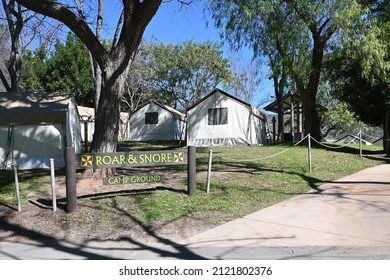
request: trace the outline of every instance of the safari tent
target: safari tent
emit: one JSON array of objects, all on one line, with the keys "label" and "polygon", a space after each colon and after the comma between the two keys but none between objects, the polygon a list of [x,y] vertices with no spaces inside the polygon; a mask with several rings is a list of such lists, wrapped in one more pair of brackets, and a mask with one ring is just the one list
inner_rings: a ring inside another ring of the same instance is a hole
[{"label": "safari tent", "polygon": [[168,106],[160,104],[154,101],[151,101],[130,115],[130,141],[149,141],[154,140],[177,141],[184,140],[185,136],[186,120],[184,114]]},{"label": "safari tent", "polygon": [[[87,142],[92,142],[94,132],[95,128],[95,109],[90,107],[77,106],[79,114],[82,141],[85,142],[85,139],[87,139]],[[119,131],[118,140],[129,140],[129,114],[124,112],[120,113]]]},{"label": "safari tent", "polygon": [[76,103],[74,97],[70,94],[46,93],[24,92],[0,92],[0,168],[10,168],[13,163],[17,165],[19,169],[49,168],[50,164],[49,162],[50,158],[54,159],[55,167],[65,167],[64,150],[65,147],[74,147],[76,153],[81,153],[81,140],[80,127]]},{"label": "safari tent", "polygon": [[221,146],[248,145],[261,145],[266,143],[266,116],[258,110],[254,108],[249,104],[219,89],[215,89],[197,103],[187,109],[187,145],[200,147]]}]

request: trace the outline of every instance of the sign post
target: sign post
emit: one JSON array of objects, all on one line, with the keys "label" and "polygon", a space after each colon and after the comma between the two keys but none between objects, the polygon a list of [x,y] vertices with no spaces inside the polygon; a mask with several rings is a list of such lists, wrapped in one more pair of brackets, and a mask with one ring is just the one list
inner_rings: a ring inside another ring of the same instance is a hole
[{"label": "sign post", "polygon": [[[196,147],[188,146],[188,150],[145,151],[110,153],[81,154],[75,155],[74,149],[70,147],[66,147],[66,185],[67,207],[67,212],[70,213],[75,211],[77,207],[76,173],[76,169],[120,168],[175,165],[183,165],[187,164],[188,168],[188,194],[192,195],[196,193]],[[164,174],[135,174],[130,176],[118,176],[103,179],[103,185],[126,184],[141,183],[160,182],[164,181]]]},{"label": "sign post", "polygon": [[76,178],[75,156],[75,152],[73,147],[66,147],[65,149],[66,171],[66,188],[67,206],[66,211],[69,213],[76,211],[77,207],[77,199]]},{"label": "sign post", "polygon": [[188,149],[188,195],[192,195],[196,194],[196,187],[197,183],[196,176],[196,147],[194,146],[189,146]]}]

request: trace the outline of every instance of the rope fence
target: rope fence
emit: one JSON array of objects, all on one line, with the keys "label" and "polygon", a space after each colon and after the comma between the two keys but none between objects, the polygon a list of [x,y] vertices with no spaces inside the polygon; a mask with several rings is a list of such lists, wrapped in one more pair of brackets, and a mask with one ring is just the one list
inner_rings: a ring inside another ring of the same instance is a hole
[{"label": "rope fence", "polygon": [[347,143],[343,145],[339,146],[340,145],[336,146],[332,146],[324,144],[315,139],[316,138],[311,137],[311,139],[315,141],[318,144],[327,148],[332,149],[340,149],[345,147],[349,145],[355,141],[357,139],[353,139],[351,140]]},{"label": "rope fence", "polygon": [[[236,159],[227,157],[219,156],[214,156],[214,158],[218,158],[222,160],[237,162],[237,163],[242,162],[251,162],[260,161],[276,157],[287,152],[301,144],[301,143],[307,139],[308,143],[308,171],[312,173],[312,153],[311,140],[320,145],[328,149],[338,149],[345,148],[356,140],[359,140],[359,154],[361,158],[363,156],[362,149],[362,135],[369,137],[376,138],[375,136],[371,136],[361,131],[356,135],[349,135],[353,138],[348,143],[341,145],[327,145],[317,140],[310,135],[310,133],[298,142],[291,147],[274,154],[267,156],[257,158],[247,159]],[[211,148],[209,151],[209,155],[207,179],[207,193],[209,193],[210,186],[211,180],[211,169],[213,157]],[[376,140],[379,141],[380,139]]]},{"label": "rope fence", "polygon": [[238,162],[250,162],[259,161],[275,157],[284,153],[285,153],[293,148],[297,146],[305,140],[309,135],[306,135],[302,140],[296,143],[293,147],[289,148],[286,149],[282,151],[275,154],[263,157],[251,159],[242,159],[244,160],[230,158],[219,156],[217,156],[217,158],[221,158],[222,160],[226,160]]}]

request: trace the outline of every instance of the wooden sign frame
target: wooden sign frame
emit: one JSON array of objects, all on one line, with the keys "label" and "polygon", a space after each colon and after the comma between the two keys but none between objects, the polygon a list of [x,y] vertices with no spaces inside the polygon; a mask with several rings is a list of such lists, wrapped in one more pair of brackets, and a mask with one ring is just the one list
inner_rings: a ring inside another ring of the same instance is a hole
[{"label": "wooden sign frame", "polygon": [[165,151],[147,151],[143,152],[139,151],[135,152],[107,153],[83,154],[76,155],[76,169],[87,169],[112,168],[123,167],[121,168],[132,167],[154,166],[177,165],[184,165],[188,163],[188,155],[186,150],[169,150]]}]

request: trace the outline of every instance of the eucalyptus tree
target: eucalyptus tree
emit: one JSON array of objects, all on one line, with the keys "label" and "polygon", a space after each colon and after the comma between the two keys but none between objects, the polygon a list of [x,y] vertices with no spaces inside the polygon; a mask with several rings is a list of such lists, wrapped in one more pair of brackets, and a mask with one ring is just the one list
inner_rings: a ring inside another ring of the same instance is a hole
[{"label": "eucalyptus tree", "polygon": [[[350,27],[355,26],[360,17],[362,7],[357,1],[351,0],[317,0],[313,1],[299,0],[266,0],[262,1],[250,0],[234,0],[230,1],[214,0],[209,0],[209,4],[216,26],[222,29],[224,37],[232,44],[238,46],[245,45],[252,47],[256,56],[277,56],[285,67],[297,91],[301,94],[303,103],[305,131],[317,139],[321,139],[320,126],[320,120],[317,110],[317,93],[320,81],[324,55],[328,49],[331,38],[335,37]],[[278,67],[278,72],[282,73]]]},{"label": "eucalyptus tree", "polygon": [[333,93],[341,99],[349,104],[357,115],[359,119],[372,125],[383,127],[384,150],[390,157],[390,47],[389,43],[390,39],[390,6],[387,1],[373,1],[377,4],[370,7],[370,12],[365,20],[365,28],[352,38],[345,38],[345,46],[334,51],[327,64]]}]

